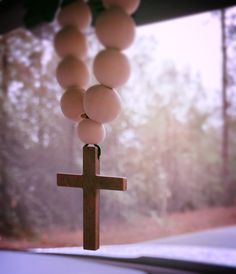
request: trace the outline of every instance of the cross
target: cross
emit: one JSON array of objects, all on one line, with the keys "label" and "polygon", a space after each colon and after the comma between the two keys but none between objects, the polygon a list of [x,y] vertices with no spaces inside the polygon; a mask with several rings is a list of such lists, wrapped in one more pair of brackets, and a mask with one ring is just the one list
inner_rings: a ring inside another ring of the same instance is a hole
[{"label": "cross", "polygon": [[110,177],[100,176],[100,162],[98,152],[98,147],[84,146],[83,151],[83,175],[65,174],[57,174],[57,186],[74,187],[79,187],[83,189],[83,245],[84,249],[91,250],[97,250],[99,247],[99,211],[100,189],[114,190],[118,190],[123,191],[127,189],[127,179],[119,177]]}]

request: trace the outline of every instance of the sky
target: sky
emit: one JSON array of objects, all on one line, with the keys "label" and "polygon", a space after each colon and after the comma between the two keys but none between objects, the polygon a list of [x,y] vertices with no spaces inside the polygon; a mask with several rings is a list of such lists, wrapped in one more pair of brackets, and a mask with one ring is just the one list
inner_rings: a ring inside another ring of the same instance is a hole
[{"label": "sky", "polygon": [[[158,64],[164,63],[165,60],[169,60],[181,71],[189,67],[192,75],[199,75],[204,89],[206,92],[205,98],[201,103],[200,108],[209,110],[221,105],[221,83],[222,79],[221,66],[222,61],[221,56],[221,30],[219,16],[217,13],[201,13],[201,14],[179,18],[180,19],[168,20],[160,23],[148,24],[144,26],[137,27],[137,32],[136,41],[143,39],[148,43],[153,43],[152,62]],[[138,104],[139,113],[143,108],[145,112],[145,100],[137,94],[136,96],[135,105],[130,99],[131,105],[134,104],[135,109]],[[134,43],[131,48],[127,51],[127,55],[132,58],[132,51],[140,45]],[[194,94],[190,89],[188,94],[190,101]],[[155,73],[155,65],[152,72],[151,70],[148,74]],[[187,99],[186,101],[186,107],[188,104]],[[168,94],[164,94],[166,97]],[[158,42],[153,42],[153,40]]]},{"label": "sky", "polygon": [[198,15],[183,17],[179,19],[170,20],[159,23],[150,24],[137,28],[137,36],[150,36],[154,37],[159,41],[155,52],[153,52],[153,57],[158,63],[161,60],[170,59],[174,61],[177,66],[191,66],[192,70],[198,72],[201,76],[204,85],[209,88],[215,89],[219,89],[221,81],[221,53],[220,49],[221,45],[221,35],[219,19],[217,15],[213,15],[210,13],[203,13]]}]

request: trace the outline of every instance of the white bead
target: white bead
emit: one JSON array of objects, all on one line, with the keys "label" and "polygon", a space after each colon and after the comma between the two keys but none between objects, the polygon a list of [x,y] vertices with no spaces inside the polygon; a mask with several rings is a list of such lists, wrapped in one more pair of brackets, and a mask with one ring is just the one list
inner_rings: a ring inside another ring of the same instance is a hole
[{"label": "white bead", "polygon": [[67,89],[61,98],[60,103],[61,109],[64,115],[68,118],[74,121],[78,121],[77,122],[81,120],[81,114],[85,113],[84,112],[83,103],[84,90],[79,88],[73,87],[68,89]]},{"label": "white bead", "polygon": [[103,0],[103,3],[106,8],[117,7],[119,7],[126,11],[129,15],[130,14],[134,13],[137,9],[140,3],[140,0]]},{"label": "white bead", "polygon": [[121,49],[128,48],[132,43],[135,37],[135,24],[133,19],[126,13],[122,9],[118,8],[113,8],[103,12],[97,19],[95,24],[96,34],[101,43],[106,47]]},{"label": "white bead", "polygon": [[91,18],[92,18],[90,9],[88,5],[83,1],[79,0],[81,1],[75,1],[72,3],[62,8],[58,15],[58,21],[61,26],[67,26],[69,25],[77,27],[79,30],[84,31],[91,23]]},{"label": "white bead", "polygon": [[64,28],[55,35],[54,46],[57,53],[60,57],[64,57],[70,55],[72,55],[78,58],[83,59],[86,57],[87,53],[87,48],[85,36],[77,29],[77,28],[69,26],[71,27],[66,27]]},{"label": "white bead", "polygon": [[109,122],[113,120],[117,117],[121,110],[121,101],[118,93],[115,91],[102,85],[95,85],[90,88],[85,92],[84,99],[84,108],[85,112],[88,116],[91,119],[101,123],[105,123]]},{"label": "white bead", "polygon": [[121,86],[126,83],[126,82],[129,78],[130,74],[130,67],[128,58],[122,53],[118,50],[114,49],[108,49],[101,51],[96,57],[94,63],[93,68],[96,79],[102,84],[109,87],[114,88]]},{"label": "white bead", "polygon": [[77,129],[78,136],[81,141],[86,144],[98,144],[102,142],[105,138],[106,133],[103,124],[97,122],[89,119],[84,119],[78,124]]},{"label": "white bead", "polygon": [[74,86],[85,88],[87,87],[89,80],[89,73],[87,67],[84,62],[71,56],[68,56],[63,59],[59,64],[56,71],[56,76],[58,81],[61,86],[61,87],[66,88]]}]

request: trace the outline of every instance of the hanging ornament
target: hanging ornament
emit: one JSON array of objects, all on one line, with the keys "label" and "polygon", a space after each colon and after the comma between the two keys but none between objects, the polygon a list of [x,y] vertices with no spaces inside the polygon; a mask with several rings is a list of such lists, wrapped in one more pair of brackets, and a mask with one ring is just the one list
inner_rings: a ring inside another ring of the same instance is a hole
[{"label": "hanging ornament", "polygon": [[[86,91],[83,89],[87,87],[89,79],[88,70],[84,61],[87,54],[87,46],[84,32],[91,22],[91,13],[88,6],[83,0],[75,1],[62,9],[59,13],[58,20],[62,28],[55,36],[54,44],[56,52],[62,59],[57,68],[56,75],[58,81],[62,88],[66,89],[60,100],[61,109],[64,115],[77,123],[77,134],[79,138],[85,145],[83,148],[83,175],[65,174],[57,174],[57,184],[60,186],[79,187],[83,187],[83,240],[84,249],[95,250],[99,248],[99,189],[120,190],[122,191],[127,189],[127,179],[119,177],[110,177],[100,176],[100,160],[101,149],[97,144],[102,143],[106,135],[105,128],[103,124],[114,120],[119,114],[121,110],[121,99],[115,88],[122,86],[128,80],[130,73],[130,67],[128,59],[120,50],[125,49],[130,46],[134,39],[135,33],[135,25],[133,19],[128,15],[136,10],[139,0],[107,0],[103,2],[107,10],[100,15],[96,21],[95,26],[97,36],[99,41],[107,48],[98,53],[94,61],[93,68],[94,74],[99,83],[91,87]],[[88,146],[92,144],[95,146]]]}]

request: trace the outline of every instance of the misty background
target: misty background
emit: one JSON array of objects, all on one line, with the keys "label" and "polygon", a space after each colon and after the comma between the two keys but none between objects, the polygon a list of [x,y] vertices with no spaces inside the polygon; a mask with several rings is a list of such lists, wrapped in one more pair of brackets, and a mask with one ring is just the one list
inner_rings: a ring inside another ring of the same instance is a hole
[{"label": "misty background", "polygon": [[[203,14],[146,26],[138,27],[136,40],[133,46],[126,52],[132,65],[132,76],[127,85],[119,90],[123,103],[123,111],[116,121],[106,125],[107,137],[102,145],[101,174],[128,177],[128,192],[101,191],[101,214],[103,223],[120,222],[132,222],[144,216],[160,220],[165,216],[174,212],[183,212],[220,206],[229,206],[235,204],[236,190],[236,74],[236,9],[232,8],[227,10]],[[78,139],[75,132],[75,124],[64,118],[60,110],[59,101],[63,91],[58,85],[55,78],[55,71],[59,59],[53,51],[53,37],[59,26],[54,23],[43,28],[40,34],[35,35],[26,30],[19,29],[0,37],[0,208],[0,235],[19,237],[23,235],[43,232],[57,228],[70,231],[74,231],[82,228],[82,193],[80,189],[56,187],[56,172],[80,173],[82,169],[82,144]],[[91,29],[88,34],[89,54],[87,61],[91,66],[95,55],[102,48]],[[91,85],[96,81],[91,78]]]}]

